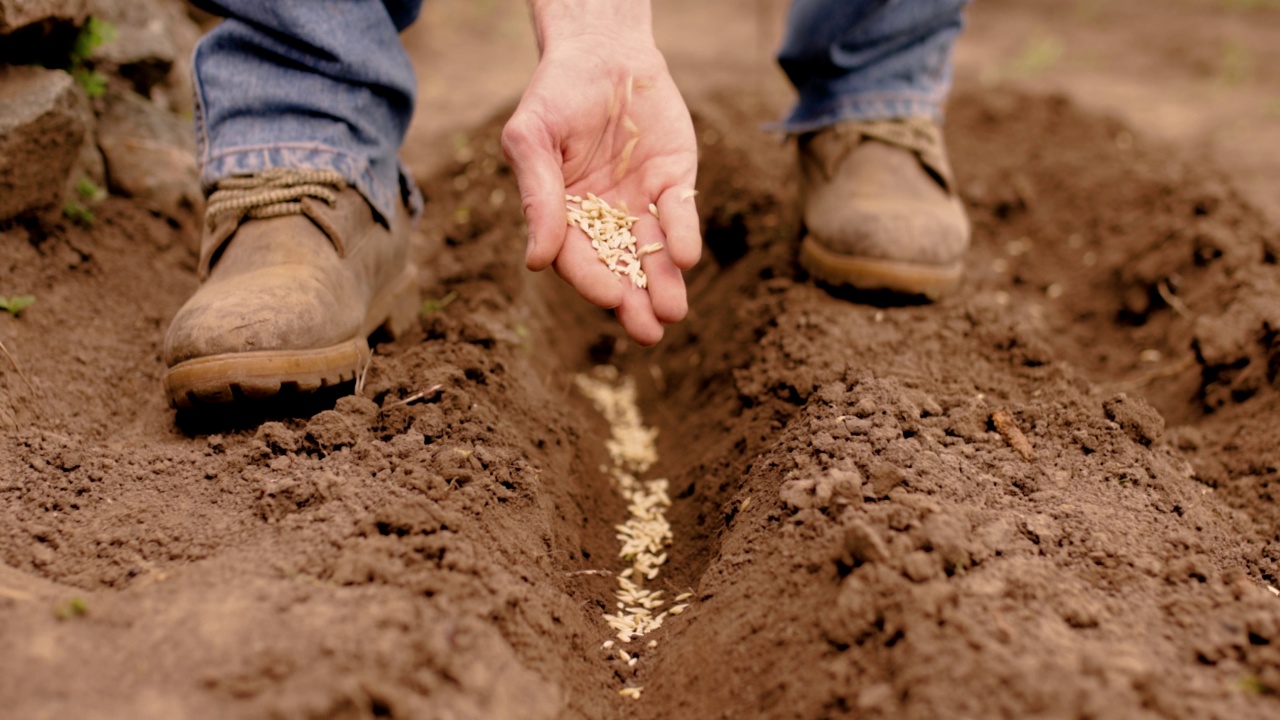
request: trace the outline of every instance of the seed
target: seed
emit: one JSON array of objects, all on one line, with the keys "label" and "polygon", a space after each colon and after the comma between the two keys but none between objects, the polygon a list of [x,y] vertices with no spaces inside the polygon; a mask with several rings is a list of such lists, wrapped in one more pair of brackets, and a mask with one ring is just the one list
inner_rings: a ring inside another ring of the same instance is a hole
[{"label": "seed", "polygon": [[612,648],[614,644],[612,640],[607,640],[602,644],[601,648],[607,650]]},{"label": "seed", "polygon": [[675,601],[678,603],[688,599],[692,597],[693,593],[689,592],[685,592],[680,594],[675,597]]},{"label": "seed", "polygon": [[618,655],[623,662],[627,662],[631,660],[631,656],[624,650],[620,649],[618,651]]},{"label": "seed", "polygon": [[623,688],[618,691],[619,695],[637,700],[641,698],[642,687],[629,687],[627,688]]},{"label": "seed", "polygon": [[647,645],[648,648],[652,649],[657,647],[659,643],[655,640],[651,640]]},{"label": "seed", "polygon": [[[636,249],[636,239],[630,232],[638,218],[630,216],[625,202],[620,202],[618,208],[611,207],[607,202],[591,193],[587,193],[587,198],[573,205],[578,196],[567,195],[566,215],[568,223],[577,227],[588,237],[599,258],[616,276],[628,278],[636,287],[647,288],[647,276],[638,266],[635,271],[630,270],[640,255]],[[638,138],[633,138],[627,147],[634,147],[633,143]]]},{"label": "seed", "polygon": [[655,203],[650,203],[648,207],[650,214],[654,216],[655,218],[659,218],[659,212],[657,207]]},{"label": "seed", "polygon": [[627,661],[628,667],[635,667],[638,661],[638,657],[632,657]]}]

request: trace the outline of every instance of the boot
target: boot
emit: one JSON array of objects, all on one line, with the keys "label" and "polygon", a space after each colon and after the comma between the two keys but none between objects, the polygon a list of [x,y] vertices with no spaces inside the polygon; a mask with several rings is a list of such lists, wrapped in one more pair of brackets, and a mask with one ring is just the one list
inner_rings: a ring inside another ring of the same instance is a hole
[{"label": "boot", "polygon": [[970,224],[957,194],[939,127],[928,119],[912,118],[903,120],[846,123],[801,136],[798,145],[801,173],[801,188],[806,236],[801,245],[800,263],[813,277],[833,285],[847,285],[864,290],[884,290],[936,299],[959,284],[963,270],[963,257],[970,241]]},{"label": "boot", "polygon": [[168,368],[162,383],[173,407],[274,396],[283,389],[307,392],[353,380],[367,366],[370,354],[366,337],[382,326],[394,337],[412,325],[418,309],[417,271],[408,261],[410,220],[404,208],[386,222],[379,218],[363,196],[331,171],[273,170],[257,175],[227,179],[210,197],[199,263],[202,286],[176,314],[166,334],[163,355]]}]

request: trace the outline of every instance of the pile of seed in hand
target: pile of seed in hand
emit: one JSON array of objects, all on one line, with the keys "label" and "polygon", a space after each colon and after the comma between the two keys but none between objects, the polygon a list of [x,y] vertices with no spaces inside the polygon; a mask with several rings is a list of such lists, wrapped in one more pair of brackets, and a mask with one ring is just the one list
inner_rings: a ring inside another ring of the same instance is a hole
[{"label": "pile of seed in hand", "polygon": [[[645,255],[657,252],[664,247],[662,243],[654,243],[638,248],[636,239],[631,232],[638,218],[630,215],[625,203],[620,201],[618,209],[610,206],[608,202],[589,192],[585,199],[579,196],[566,195],[568,224],[579,228],[587,235],[598,257],[616,276],[628,278],[639,289],[647,288],[647,275],[641,267],[640,259]],[[649,210],[656,217],[658,208],[650,203]]]}]

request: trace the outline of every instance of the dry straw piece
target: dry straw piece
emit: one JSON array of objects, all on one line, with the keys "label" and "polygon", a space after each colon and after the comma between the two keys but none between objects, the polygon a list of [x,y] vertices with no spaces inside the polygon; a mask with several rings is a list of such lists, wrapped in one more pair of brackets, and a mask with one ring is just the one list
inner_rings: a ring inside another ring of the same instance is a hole
[{"label": "dry straw piece", "polygon": [[638,408],[634,379],[620,378],[617,369],[611,366],[600,366],[587,375],[577,375],[575,384],[605,418],[610,427],[610,437],[605,443],[612,465],[603,469],[611,475],[616,487],[628,504],[628,520],[614,528],[621,543],[620,556],[631,565],[618,574],[618,588],[615,592],[617,613],[604,616],[620,642],[627,643],[661,627],[668,614],[660,609],[666,604],[662,592],[644,588],[645,582],[655,580],[668,558],[666,550],[673,541],[671,528],[666,518],[666,509],[671,505],[666,478],[643,481],[639,478],[657,461],[656,442],[657,430],[644,425]]},{"label": "dry straw piece", "polygon": [[[629,279],[637,288],[646,289],[648,282],[647,275],[641,267],[640,259],[645,255],[663,250],[663,243],[654,243],[638,248],[632,230],[638,218],[630,215],[625,204],[620,202],[618,208],[612,207],[608,202],[592,193],[588,193],[586,198],[566,194],[567,225],[578,227],[587,235],[601,262],[618,277]],[[656,206],[650,204],[651,211],[656,215]]]}]

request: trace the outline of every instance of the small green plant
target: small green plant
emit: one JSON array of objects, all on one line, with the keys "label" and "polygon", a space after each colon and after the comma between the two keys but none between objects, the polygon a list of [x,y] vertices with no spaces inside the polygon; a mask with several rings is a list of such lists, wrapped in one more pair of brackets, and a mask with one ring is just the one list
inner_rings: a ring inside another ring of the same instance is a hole
[{"label": "small green plant", "polygon": [[35,295],[18,295],[10,297],[0,296],[0,311],[8,312],[11,316],[16,317],[24,310],[36,301]]},{"label": "small green plant", "polygon": [[1238,686],[1240,690],[1247,693],[1263,695],[1270,695],[1275,693],[1275,689],[1271,687],[1259,677],[1255,675],[1246,675],[1239,680]]},{"label": "small green plant", "polygon": [[441,311],[456,300],[459,296],[457,291],[455,290],[438,299],[429,299],[423,302],[419,314],[423,316]]},{"label": "small green plant", "polygon": [[118,31],[114,24],[96,17],[89,17],[86,21],[75,41],[71,53],[72,61],[86,62],[99,47],[114,42],[118,36]]},{"label": "small green plant", "polygon": [[1256,62],[1253,54],[1249,47],[1243,43],[1236,40],[1228,40],[1223,47],[1218,78],[1221,83],[1230,87],[1235,87],[1246,84],[1253,78]]},{"label": "small green plant", "polygon": [[1059,38],[1051,36],[1044,36],[1030,42],[1025,46],[1021,54],[1014,64],[1014,69],[1017,74],[1027,77],[1038,75],[1053,69],[1062,59],[1065,54],[1065,46]]},{"label": "small green plant", "polygon": [[90,59],[94,52],[101,46],[115,41],[118,35],[117,28],[111,23],[96,17],[90,17],[82,28],[74,43],[70,54],[68,70],[87,95],[92,98],[101,97],[106,91],[107,79],[104,74],[93,69],[90,65]]},{"label": "small green plant", "polygon": [[97,202],[106,198],[108,194],[106,190],[101,187],[90,178],[84,177],[77,182],[76,189],[77,193],[81,199],[86,202]]},{"label": "small green plant", "polygon": [[77,597],[58,604],[54,609],[54,614],[57,619],[62,620],[85,616],[88,611],[88,606],[84,599]]},{"label": "small green plant", "polygon": [[70,200],[63,206],[62,215],[75,224],[85,228],[90,228],[96,220],[96,216],[92,210],[81,202]]},{"label": "small green plant", "polygon": [[89,98],[100,98],[106,93],[107,79],[103,73],[83,67],[72,67],[70,73]]}]

